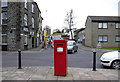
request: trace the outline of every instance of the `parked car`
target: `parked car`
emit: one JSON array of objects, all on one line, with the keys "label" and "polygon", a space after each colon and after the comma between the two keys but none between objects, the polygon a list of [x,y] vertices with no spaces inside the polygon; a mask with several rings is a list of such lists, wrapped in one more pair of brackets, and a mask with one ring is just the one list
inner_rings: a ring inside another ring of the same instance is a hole
[{"label": "parked car", "polygon": [[78,47],[75,41],[71,40],[68,40],[67,43],[67,49],[68,53],[71,52],[72,53],[77,52],[78,48]]},{"label": "parked car", "polygon": [[111,67],[115,69],[120,69],[120,52],[118,51],[111,51],[113,52],[108,52],[103,54],[100,59],[101,61],[101,63],[103,66],[107,66]]},{"label": "parked car", "polygon": [[82,40],[80,39],[77,40],[78,43],[82,43]]}]

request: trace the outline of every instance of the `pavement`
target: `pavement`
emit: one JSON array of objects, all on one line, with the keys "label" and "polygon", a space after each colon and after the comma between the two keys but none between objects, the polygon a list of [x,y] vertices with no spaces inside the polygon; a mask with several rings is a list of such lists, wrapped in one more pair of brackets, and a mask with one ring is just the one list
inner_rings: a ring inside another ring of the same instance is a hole
[{"label": "pavement", "polygon": [[[92,68],[81,68],[67,67],[67,76],[54,76],[54,67],[46,66],[33,66],[35,67],[29,66],[31,67],[22,67],[22,69],[18,69],[17,67],[3,67],[1,71],[0,72],[1,74],[2,72],[2,79],[3,81],[8,80],[25,80],[25,82],[27,82],[33,80],[72,80],[70,81],[79,80],[117,80],[117,82],[120,78],[119,76],[120,70],[110,69],[97,69],[96,71],[92,71]],[[93,51],[94,49],[95,48],[91,48],[83,46],[79,44],[79,49],[86,51]],[[31,52],[35,51],[38,52],[42,50],[44,50],[40,47],[37,48],[25,51],[21,51],[24,53]],[[113,50],[98,50],[101,52],[106,52],[111,51]]]},{"label": "pavement", "polygon": [[100,49],[87,47],[81,44],[78,44],[79,49],[82,50],[91,52],[95,51],[98,52],[102,52],[102,53],[114,51],[116,50],[103,49]]},{"label": "pavement", "polygon": [[110,69],[97,69],[97,71],[92,71],[92,69],[88,68],[78,68],[68,67],[67,70],[67,76],[54,76],[54,67],[44,66],[45,67],[39,66],[41,67],[22,67],[22,69],[18,69],[15,67],[11,67],[3,68],[2,71],[2,80],[27,80],[25,81],[34,80],[72,80],[70,81],[77,80],[118,80],[118,72],[119,72],[118,70]]},{"label": "pavement", "polygon": [[[27,50],[22,50],[22,53],[39,53],[46,48],[42,48],[41,45],[39,46],[38,47]],[[7,52],[12,53],[17,53],[19,51],[2,51],[2,53],[9,53]]]}]

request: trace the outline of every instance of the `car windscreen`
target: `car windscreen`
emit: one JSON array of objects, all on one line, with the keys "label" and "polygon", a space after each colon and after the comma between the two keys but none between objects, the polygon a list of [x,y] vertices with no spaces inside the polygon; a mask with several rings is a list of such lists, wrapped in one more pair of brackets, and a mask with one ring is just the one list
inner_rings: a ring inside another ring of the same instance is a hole
[{"label": "car windscreen", "polygon": [[69,46],[73,46],[73,42],[67,42],[68,47]]}]

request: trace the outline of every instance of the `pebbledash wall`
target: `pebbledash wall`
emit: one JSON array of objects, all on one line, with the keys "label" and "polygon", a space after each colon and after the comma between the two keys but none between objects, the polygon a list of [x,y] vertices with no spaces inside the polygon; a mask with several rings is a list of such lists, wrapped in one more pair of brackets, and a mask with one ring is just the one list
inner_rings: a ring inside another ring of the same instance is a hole
[{"label": "pebbledash wall", "polygon": [[116,16],[88,16],[86,21],[85,38],[85,45],[91,47],[97,47],[97,45],[100,41],[101,43],[101,47],[119,47],[120,43],[120,32],[119,34],[120,30],[120,17]]},{"label": "pebbledash wall", "polygon": [[11,51],[15,51],[19,49],[23,50],[30,49],[36,47],[40,45],[41,41],[40,39],[42,35],[41,34],[42,22],[43,18],[41,16],[41,12],[39,8],[38,7],[37,3],[33,1],[29,2],[28,2],[25,0],[25,2],[6,2],[7,5],[6,6],[2,6],[2,0],[1,3],[1,7],[2,9],[1,16],[2,36],[2,44],[1,44],[3,52],[5,50]]}]

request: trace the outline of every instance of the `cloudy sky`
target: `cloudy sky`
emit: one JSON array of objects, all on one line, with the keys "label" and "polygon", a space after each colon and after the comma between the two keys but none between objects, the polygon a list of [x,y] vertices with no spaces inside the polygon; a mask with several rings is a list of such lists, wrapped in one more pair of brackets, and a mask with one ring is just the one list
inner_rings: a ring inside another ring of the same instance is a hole
[{"label": "cloudy sky", "polygon": [[41,14],[44,19],[43,22],[43,28],[46,25],[50,26],[52,30],[58,28],[58,29],[62,29],[63,26],[65,26],[64,19],[65,21],[65,17],[68,11],[70,11],[70,9],[73,9],[73,13],[75,17],[74,22],[77,24],[72,28],[81,28],[85,27],[85,23],[87,16],[91,15],[98,16],[118,16],[118,3],[120,0],[35,0],[33,1],[37,2],[42,14]]}]

